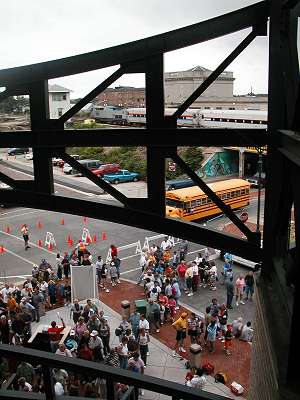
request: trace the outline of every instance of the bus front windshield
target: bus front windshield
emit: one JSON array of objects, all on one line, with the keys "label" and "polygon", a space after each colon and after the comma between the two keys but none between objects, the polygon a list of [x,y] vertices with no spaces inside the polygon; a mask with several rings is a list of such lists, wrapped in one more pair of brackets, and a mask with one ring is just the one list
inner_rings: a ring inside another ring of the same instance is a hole
[{"label": "bus front windshield", "polygon": [[166,205],[172,207],[180,209],[183,209],[183,202],[181,201],[168,198],[166,198]]}]

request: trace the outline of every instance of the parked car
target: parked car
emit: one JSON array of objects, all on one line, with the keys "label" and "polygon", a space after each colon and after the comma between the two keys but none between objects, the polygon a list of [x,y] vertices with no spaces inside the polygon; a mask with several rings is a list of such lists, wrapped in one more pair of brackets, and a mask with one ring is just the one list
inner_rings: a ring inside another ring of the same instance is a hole
[{"label": "parked car", "polygon": [[34,153],[30,152],[26,154],[25,157],[26,160],[33,160],[33,154]]},{"label": "parked car", "polygon": [[53,158],[52,159],[52,164],[53,166],[57,166],[59,162],[64,161],[60,158],[55,157]]},{"label": "parked car", "polygon": [[121,182],[135,182],[139,180],[139,175],[138,173],[130,172],[127,170],[122,169],[117,172],[109,174],[105,174],[103,177],[104,180],[111,183],[117,184]]},{"label": "parked car", "polygon": [[[257,172],[254,176],[246,178],[248,179],[246,180],[250,183],[251,187],[258,187],[259,185],[259,172]],[[265,187],[266,179],[266,173],[262,171],[260,180],[261,184],[261,187]]]},{"label": "parked car", "polygon": [[184,188],[187,187],[195,186],[196,185],[193,181],[192,179],[185,179],[183,180],[172,180],[166,181],[166,191],[167,191]]},{"label": "parked car", "polygon": [[12,156],[21,154],[25,154],[29,152],[29,148],[9,148],[7,152],[8,154],[8,155]]},{"label": "parked car", "polygon": [[93,173],[97,175],[102,177],[104,174],[108,174],[118,172],[120,168],[120,165],[116,163],[111,163],[113,164],[103,164],[97,169],[93,170]]},{"label": "parked car", "polygon": [[[103,163],[101,161],[97,160],[81,160],[78,162],[87,168],[92,171],[99,168]],[[82,174],[75,170],[70,166],[71,165],[65,163],[63,167],[63,171],[65,174],[80,175]]]}]

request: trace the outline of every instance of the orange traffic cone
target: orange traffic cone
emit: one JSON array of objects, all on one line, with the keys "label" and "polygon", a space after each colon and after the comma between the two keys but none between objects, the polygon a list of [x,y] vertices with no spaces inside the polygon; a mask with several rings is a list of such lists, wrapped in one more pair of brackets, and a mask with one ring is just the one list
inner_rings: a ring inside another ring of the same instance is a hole
[{"label": "orange traffic cone", "polygon": [[10,233],[11,232],[11,228],[7,225],[5,231],[7,232],[5,233]]},{"label": "orange traffic cone", "polygon": [[38,241],[38,246],[41,247],[42,247],[42,241],[40,238]]},{"label": "orange traffic cone", "polygon": [[49,243],[48,248],[49,251],[52,251],[53,249],[53,244],[51,243]]},{"label": "orange traffic cone", "polygon": [[71,240],[72,242],[72,238],[70,234],[68,234],[67,241],[68,244]]},{"label": "orange traffic cone", "polygon": [[37,227],[39,229],[43,228],[42,227],[42,223],[39,221],[38,220]]},{"label": "orange traffic cone", "polygon": [[2,244],[0,247],[0,253],[4,253],[5,251],[5,249]]},{"label": "orange traffic cone", "polygon": [[68,242],[68,247],[70,247],[70,249],[73,245],[73,241],[71,238]]},{"label": "orange traffic cone", "polygon": [[64,218],[63,217],[60,221],[60,224],[63,225],[65,224]]},{"label": "orange traffic cone", "polygon": [[106,232],[102,232],[102,239],[103,241],[107,239]]},{"label": "orange traffic cone", "polygon": [[93,237],[93,243],[96,243],[97,241],[97,237],[96,233]]},{"label": "orange traffic cone", "polygon": [[86,223],[87,223],[88,218],[87,217],[83,217],[83,222]]},{"label": "orange traffic cone", "polygon": [[91,242],[91,237],[89,236],[87,236],[86,241],[87,244],[90,244]]}]

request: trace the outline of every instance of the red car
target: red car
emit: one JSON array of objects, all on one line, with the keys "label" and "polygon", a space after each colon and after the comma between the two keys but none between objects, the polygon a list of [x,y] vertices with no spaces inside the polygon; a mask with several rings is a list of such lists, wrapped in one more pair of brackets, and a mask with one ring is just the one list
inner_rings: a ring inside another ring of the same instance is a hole
[{"label": "red car", "polygon": [[111,164],[102,164],[98,169],[91,171],[98,176],[103,176],[104,174],[118,172],[120,168],[120,165],[115,163]]}]

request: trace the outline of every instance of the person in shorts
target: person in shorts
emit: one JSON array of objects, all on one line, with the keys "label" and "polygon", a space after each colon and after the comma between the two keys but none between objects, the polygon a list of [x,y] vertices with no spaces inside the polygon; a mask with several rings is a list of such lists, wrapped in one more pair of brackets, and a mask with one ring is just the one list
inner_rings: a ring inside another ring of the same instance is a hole
[{"label": "person in shorts", "polygon": [[186,337],[186,334],[188,326],[188,314],[185,312],[183,312],[180,317],[180,318],[175,321],[172,325],[173,328],[176,329],[176,342],[175,347],[173,353],[173,357],[179,356],[180,355],[176,353],[177,348],[180,352],[184,353],[187,351],[183,348],[183,344]]}]

